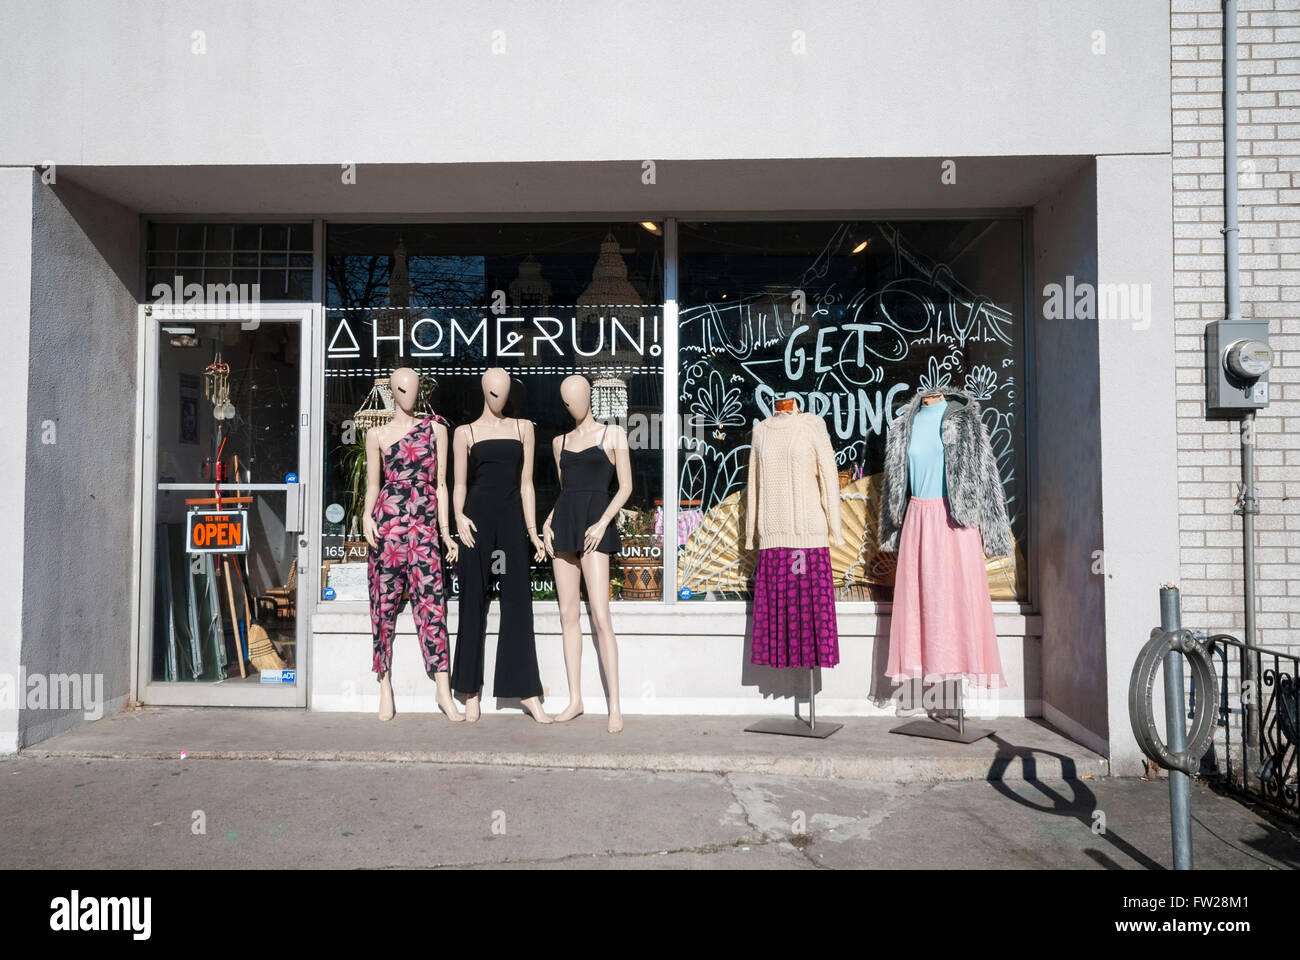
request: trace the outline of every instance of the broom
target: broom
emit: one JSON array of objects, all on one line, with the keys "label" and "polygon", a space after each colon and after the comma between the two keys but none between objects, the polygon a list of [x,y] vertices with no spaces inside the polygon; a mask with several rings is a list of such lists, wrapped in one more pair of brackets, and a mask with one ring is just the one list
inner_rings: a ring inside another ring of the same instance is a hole
[{"label": "broom", "polygon": [[256,620],[255,606],[250,603],[247,585],[242,571],[236,561],[235,567],[240,579],[248,627],[247,630],[248,658],[259,671],[276,670],[284,670],[286,666],[274,649],[268,633]]}]

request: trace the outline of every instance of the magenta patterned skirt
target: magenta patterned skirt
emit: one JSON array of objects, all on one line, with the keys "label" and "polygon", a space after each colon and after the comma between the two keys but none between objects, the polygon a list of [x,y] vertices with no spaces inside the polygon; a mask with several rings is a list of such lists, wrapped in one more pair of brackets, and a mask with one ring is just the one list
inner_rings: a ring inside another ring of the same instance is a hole
[{"label": "magenta patterned skirt", "polygon": [[776,667],[831,667],[839,662],[837,629],[829,548],[774,548],[760,549],[756,563],[751,656],[752,664]]}]

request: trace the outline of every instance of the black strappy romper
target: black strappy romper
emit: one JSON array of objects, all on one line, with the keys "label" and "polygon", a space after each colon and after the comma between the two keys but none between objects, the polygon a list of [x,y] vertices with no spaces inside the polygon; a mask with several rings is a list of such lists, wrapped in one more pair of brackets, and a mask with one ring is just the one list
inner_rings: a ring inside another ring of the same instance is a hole
[{"label": "black strappy romper", "polygon": [[[567,450],[567,434],[562,444],[560,467],[561,491],[556,503],[551,523],[554,550],[558,552],[582,554],[584,550],[583,538],[588,527],[597,522],[611,501],[610,484],[616,472],[604,448],[607,426],[596,444],[576,452]],[[610,521],[596,551],[616,555],[622,547],[615,520]]]}]

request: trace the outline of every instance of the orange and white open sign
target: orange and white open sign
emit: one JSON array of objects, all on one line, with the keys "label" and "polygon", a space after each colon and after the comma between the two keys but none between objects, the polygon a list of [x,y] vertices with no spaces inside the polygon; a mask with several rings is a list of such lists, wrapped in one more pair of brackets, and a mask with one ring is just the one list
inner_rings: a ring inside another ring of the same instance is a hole
[{"label": "orange and white open sign", "polygon": [[233,511],[195,511],[188,514],[187,537],[187,553],[247,553],[247,510]]}]

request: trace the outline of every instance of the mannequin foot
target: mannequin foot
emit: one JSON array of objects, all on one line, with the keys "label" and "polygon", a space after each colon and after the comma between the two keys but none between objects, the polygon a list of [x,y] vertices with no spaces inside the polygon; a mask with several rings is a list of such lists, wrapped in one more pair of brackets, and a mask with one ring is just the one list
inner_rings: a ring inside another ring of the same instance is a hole
[{"label": "mannequin foot", "polygon": [[436,695],[436,701],[441,711],[449,722],[463,722],[465,718],[460,714],[450,688],[448,677],[446,673],[440,673],[435,677],[437,686]]},{"label": "mannequin foot", "polygon": [[553,722],[552,718],[544,712],[540,698],[536,697],[532,697],[525,700],[521,701],[522,705],[537,723],[548,724]]},{"label": "mannequin foot", "polygon": [[478,721],[481,715],[480,703],[481,695],[474,695],[466,699],[465,704],[465,719],[469,722],[474,722]]},{"label": "mannequin foot", "polygon": [[616,710],[609,714],[607,726],[607,731],[612,734],[619,733],[623,728],[624,724],[621,712]]},{"label": "mannequin foot", "polygon": [[582,702],[580,700],[576,702],[572,702],[559,714],[554,717],[554,722],[566,722],[582,715],[584,711]]},{"label": "mannequin foot", "polygon": [[380,703],[378,715],[378,719],[383,722],[390,721],[395,716],[395,702],[389,672],[380,675]]}]

